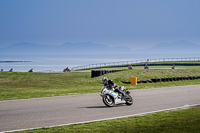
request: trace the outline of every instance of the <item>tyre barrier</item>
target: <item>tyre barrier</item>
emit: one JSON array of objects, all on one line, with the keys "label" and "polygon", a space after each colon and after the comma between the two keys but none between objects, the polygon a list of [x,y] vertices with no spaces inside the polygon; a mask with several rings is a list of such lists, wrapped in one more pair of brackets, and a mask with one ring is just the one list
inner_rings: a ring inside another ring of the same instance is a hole
[{"label": "tyre barrier", "polygon": [[119,70],[92,70],[91,73],[91,78],[101,76],[105,74],[117,72],[126,70],[128,69],[121,69]]},{"label": "tyre barrier", "polygon": [[[160,78],[148,80],[138,80],[137,83],[150,83],[165,82],[177,81],[188,80],[193,80],[200,79],[200,76],[190,76],[186,77],[178,77],[164,78]],[[129,84],[132,82],[120,81],[125,84]]]}]

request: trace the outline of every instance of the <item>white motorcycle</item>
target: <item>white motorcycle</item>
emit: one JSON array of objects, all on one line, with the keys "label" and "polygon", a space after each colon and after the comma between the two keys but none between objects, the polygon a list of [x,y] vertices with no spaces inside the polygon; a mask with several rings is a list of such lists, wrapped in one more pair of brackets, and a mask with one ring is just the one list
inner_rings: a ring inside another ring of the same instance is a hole
[{"label": "white motorcycle", "polygon": [[103,102],[106,106],[111,107],[115,106],[117,104],[121,104],[132,105],[133,103],[132,97],[128,94],[130,94],[130,92],[126,90],[124,86],[119,87],[119,90],[125,94],[124,96],[122,93],[121,93],[114,91],[114,87],[113,89],[109,89],[106,86],[102,87],[102,89],[100,95],[102,98]]}]

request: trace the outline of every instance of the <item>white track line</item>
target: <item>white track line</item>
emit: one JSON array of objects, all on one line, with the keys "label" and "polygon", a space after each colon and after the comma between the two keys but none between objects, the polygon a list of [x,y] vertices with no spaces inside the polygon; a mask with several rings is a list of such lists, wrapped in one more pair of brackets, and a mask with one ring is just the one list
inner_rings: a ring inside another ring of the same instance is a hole
[{"label": "white track line", "polygon": [[94,122],[109,120],[124,118],[132,117],[136,116],[140,116],[154,113],[167,111],[179,109],[186,109],[193,106],[199,106],[200,104],[194,104],[192,105],[183,105],[185,106],[171,108],[160,110],[148,112],[136,114],[123,116],[115,117],[110,118],[102,119],[87,121],[79,122],[64,124],[59,125],[55,125],[43,127],[30,128],[24,129],[15,130],[7,131],[0,132],[1,133],[12,132],[21,131],[30,130],[44,128],[56,127],[60,126],[64,126],[78,124],[82,124]]}]

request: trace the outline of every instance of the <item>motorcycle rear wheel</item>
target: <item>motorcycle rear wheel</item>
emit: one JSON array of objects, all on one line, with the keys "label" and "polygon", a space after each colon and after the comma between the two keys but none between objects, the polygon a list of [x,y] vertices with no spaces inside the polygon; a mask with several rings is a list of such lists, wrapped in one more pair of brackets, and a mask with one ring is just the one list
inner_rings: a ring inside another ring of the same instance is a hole
[{"label": "motorcycle rear wheel", "polygon": [[105,97],[104,95],[102,99],[104,104],[109,107],[113,107],[115,104],[113,97],[109,96],[111,95],[106,95]]},{"label": "motorcycle rear wheel", "polygon": [[129,95],[127,95],[128,99],[127,99],[125,104],[129,106],[133,104],[133,100],[131,96]]}]

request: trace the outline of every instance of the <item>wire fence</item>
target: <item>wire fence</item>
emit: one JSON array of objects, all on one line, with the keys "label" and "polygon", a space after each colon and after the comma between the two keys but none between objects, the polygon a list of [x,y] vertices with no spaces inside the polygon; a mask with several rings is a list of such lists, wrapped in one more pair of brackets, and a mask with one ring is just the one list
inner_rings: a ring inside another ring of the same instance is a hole
[{"label": "wire fence", "polygon": [[100,67],[112,66],[119,65],[129,65],[137,63],[145,63],[158,62],[173,61],[200,61],[200,57],[190,57],[186,58],[163,58],[147,59],[135,60],[127,61],[111,62],[105,63],[101,63],[91,64],[80,66],[74,67],[70,70],[77,70],[86,69]]}]

